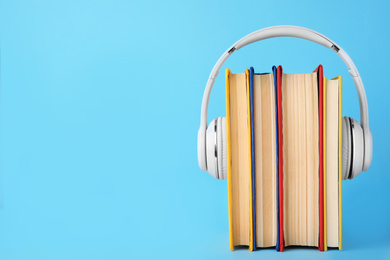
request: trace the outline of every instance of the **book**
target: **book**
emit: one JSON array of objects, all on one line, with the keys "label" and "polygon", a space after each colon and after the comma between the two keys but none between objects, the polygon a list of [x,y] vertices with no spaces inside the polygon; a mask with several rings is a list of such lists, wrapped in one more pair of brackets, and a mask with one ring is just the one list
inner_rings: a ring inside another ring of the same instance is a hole
[{"label": "book", "polygon": [[230,70],[226,70],[227,146],[227,155],[230,247],[232,251],[237,246],[247,246],[251,252],[257,248],[275,247],[277,251],[284,251],[284,246],[299,246],[318,247],[320,251],[326,250],[330,247],[342,248],[341,181],[341,144],[341,91],[342,87],[341,76],[330,80],[323,76],[323,68],[320,64],[312,73],[296,74],[285,74],[281,66],[271,68],[273,73],[256,73],[253,67],[243,73],[232,74]]},{"label": "book", "polygon": [[277,119],[278,117],[277,123],[278,149],[277,147],[278,153],[278,202],[278,206],[279,212],[278,216],[279,220],[279,243],[276,249],[282,252],[284,251],[284,218],[283,195],[284,197],[283,190],[283,120],[282,97],[282,77],[283,71],[282,66],[278,66],[276,71],[277,77],[276,81],[277,89],[276,93],[277,97]]},{"label": "book", "polygon": [[323,69],[322,65],[320,65],[314,70],[317,74],[318,88],[318,109],[319,115],[318,113],[319,123],[319,245],[318,247],[320,251],[324,251],[324,172],[324,147],[323,143],[324,137],[324,121],[323,117],[324,101],[323,93],[324,93],[323,89],[324,84]]},{"label": "book", "polygon": [[254,248],[275,247],[277,242],[277,197],[276,193],[277,189],[277,174],[276,125],[275,110],[276,104],[275,81],[273,73],[265,73],[259,74],[255,73],[252,66],[250,69],[250,97],[251,125],[252,153],[253,208],[254,232]]},{"label": "book", "polygon": [[228,151],[227,162],[229,211],[229,223],[230,249],[233,250],[235,246],[242,245],[248,246],[250,250],[253,250],[252,192],[251,151],[250,119],[249,90],[249,69],[244,73],[232,74],[228,68],[226,71],[226,94],[227,116],[227,125]]},{"label": "book", "polygon": [[254,109],[254,83],[253,79],[254,75],[254,70],[252,66],[249,71],[250,71],[249,78],[249,92],[250,98],[249,102],[250,108],[250,120],[251,148],[251,155],[252,159],[251,162],[251,173],[252,181],[251,185],[252,193],[252,225],[253,241],[252,239],[253,244],[252,246],[253,250],[256,250],[257,237],[256,226],[256,181],[255,170],[256,166],[255,151],[255,129],[254,124],[255,126]]},{"label": "book", "polygon": [[278,108],[278,103],[277,86],[278,88],[277,79],[277,70],[276,66],[273,66],[272,69],[274,78],[274,82],[275,104],[275,130],[276,152],[276,233],[277,231],[276,250],[280,251],[280,210],[279,201],[280,203],[279,194],[279,133],[279,128],[278,113],[279,115]]},{"label": "book", "polygon": [[341,157],[342,157],[341,150],[342,143],[341,136],[341,117],[342,105],[341,100],[342,80],[340,76],[330,80],[325,77],[323,81],[327,83],[324,86],[324,110],[326,114],[326,132],[325,136],[326,150],[325,186],[326,202],[325,206],[326,230],[325,238],[326,242],[325,250],[330,247],[342,249],[342,231],[341,218],[342,214],[341,209],[341,178],[342,172],[341,168],[342,164]]},{"label": "book", "polygon": [[282,118],[283,124],[282,128],[283,132],[283,189],[283,194],[280,199],[283,210],[283,231],[284,243],[282,248],[289,245],[308,246],[319,247],[319,132],[318,85],[317,72],[312,73],[300,74],[288,74],[282,73],[281,78],[281,88],[283,116]]}]

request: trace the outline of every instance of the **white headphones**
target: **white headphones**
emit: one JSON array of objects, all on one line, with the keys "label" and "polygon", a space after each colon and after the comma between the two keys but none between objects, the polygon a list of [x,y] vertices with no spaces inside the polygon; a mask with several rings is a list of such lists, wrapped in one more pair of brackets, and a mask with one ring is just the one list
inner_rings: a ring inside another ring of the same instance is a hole
[{"label": "white headphones", "polygon": [[344,117],[342,124],[342,155],[343,163],[342,168],[343,180],[352,179],[361,173],[361,171],[367,171],[372,161],[372,134],[369,128],[368,108],[366,96],[363,84],[358,71],[352,60],[346,52],[337,44],[325,36],[315,31],[303,27],[293,26],[273,26],[253,32],[242,38],[229,48],[218,60],[210,74],[203,96],[201,112],[201,122],[198,134],[198,160],[199,166],[203,171],[207,171],[214,177],[222,180],[227,178],[227,148],[226,125],[226,117],[220,117],[213,120],[206,130],[208,104],[211,90],[219,70],[227,59],[234,51],[254,42],[276,37],[295,37],[305,39],[322,45],[333,50],[346,64],[355,84],[359,99],[360,109],[360,117],[361,125],[354,119],[350,117]]}]

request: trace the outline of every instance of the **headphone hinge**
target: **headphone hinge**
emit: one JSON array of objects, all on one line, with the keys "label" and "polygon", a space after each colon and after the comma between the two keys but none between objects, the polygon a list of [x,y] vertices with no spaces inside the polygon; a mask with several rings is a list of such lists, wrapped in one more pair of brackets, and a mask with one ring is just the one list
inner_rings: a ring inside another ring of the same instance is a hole
[{"label": "headphone hinge", "polygon": [[228,54],[232,54],[236,49],[236,47],[232,47],[228,52]]},{"label": "headphone hinge", "polygon": [[331,48],[334,52],[338,53],[340,49],[339,48],[338,46],[334,45],[332,45]]}]

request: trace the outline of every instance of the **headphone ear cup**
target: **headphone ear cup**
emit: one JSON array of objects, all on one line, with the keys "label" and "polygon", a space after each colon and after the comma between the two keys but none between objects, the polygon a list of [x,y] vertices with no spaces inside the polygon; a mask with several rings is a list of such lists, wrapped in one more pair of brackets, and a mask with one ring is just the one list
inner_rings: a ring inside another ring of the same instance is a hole
[{"label": "headphone ear cup", "polygon": [[351,124],[352,140],[352,161],[351,163],[352,167],[350,179],[352,179],[359,175],[362,171],[363,170],[364,154],[364,139],[363,130],[361,126],[355,119],[351,118],[350,119]]},{"label": "headphone ear cup", "polygon": [[210,175],[218,179],[217,164],[216,154],[217,130],[217,119],[213,119],[210,123],[206,131],[206,160],[207,170]]},{"label": "headphone ear cup", "polygon": [[347,180],[348,179],[350,175],[351,165],[351,161],[352,153],[351,155],[352,150],[351,146],[352,142],[351,137],[351,129],[350,122],[348,117],[344,117],[342,121],[342,176],[343,180]]}]

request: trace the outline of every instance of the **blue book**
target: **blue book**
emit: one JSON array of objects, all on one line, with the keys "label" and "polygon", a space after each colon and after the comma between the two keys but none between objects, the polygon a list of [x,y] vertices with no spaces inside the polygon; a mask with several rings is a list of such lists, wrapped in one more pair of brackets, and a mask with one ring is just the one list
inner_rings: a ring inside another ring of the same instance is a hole
[{"label": "blue book", "polygon": [[275,122],[276,128],[275,126],[276,132],[276,182],[276,209],[277,213],[276,215],[277,219],[276,223],[277,229],[277,233],[276,250],[280,252],[280,246],[279,217],[279,172],[278,167],[279,163],[278,156],[279,152],[278,137],[278,117],[277,96],[277,68],[278,67],[274,66],[272,68],[274,79],[275,100]]},{"label": "blue book", "polygon": [[[255,73],[253,67],[250,67],[249,83],[250,104],[251,126],[251,146],[252,166],[252,197],[253,233],[253,249],[256,250],[256,196],[256,184],[255,151],[255,131],[254,108],[254,75],[265,75],[270,73]],[[277,113],[277,99],[276,84],[277,80],[276,73],[276,66],[272,66],[272,71],[274,78],[275,100],[275,112],[276,120],[275,124],[276,134],[276,166],[275,164],[276,172],[276,229],[276,250],[279,251],[279,210],[278,179],[278,137],[277,133],[278,129],[277,124],[278,120]]]},{"label": "blue book", "polygon": [[255,148],[254,115],[254,92],[253,94],[254,85],[253,87],[254,81],[254,68],[250,67],[249,84],[250,100],[250,104],[251,126],[251,141],[252,171],[252,213],[253,219],[252,217],[253,223],[253,250],[256,250],[256,199],[255,178]]}]

